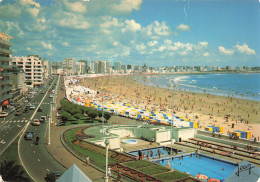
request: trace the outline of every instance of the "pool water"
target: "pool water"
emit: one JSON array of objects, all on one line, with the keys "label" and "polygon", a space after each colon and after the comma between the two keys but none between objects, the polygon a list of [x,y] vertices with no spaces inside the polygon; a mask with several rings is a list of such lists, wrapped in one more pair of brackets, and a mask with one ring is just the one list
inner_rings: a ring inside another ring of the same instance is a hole
[{"label": "pool water", "polygon": [[127,144],[137,144],[137,140],[130,139],[128,140],[123,140],[122,143]]},{"label": "pool water", "polygon": [[[155,147],[157,148],[153,148],[145,149],[141,150],[144,155],[144,159],[147,159],[148,155],[149,152],[149,159],[154,159],[159,158],[158,154],[158,150],[160,150],[160,158],[166,157],[169,156],[170,148],[168,147]],[[138,156],[138,151],[140,150],[137,150],[128,152],[130,154],[135,155],[133,156]],[[177,149],[173,149],[173,153],[174,151],[176,154]],[[178,150],[178,153],[180,153],[184,151]]]},{"label": "pool water", "polygon": [[[198,158],[195,154],[191,156],[189,155],[183,156],[183,158],[181,157],[174,157],[173,162],[173,169],[174,169],[191,174],[191,175],[195,176],[199,173],[206,175],[208,177],[214,178],[219,180],[223,180],[227,178],[232,172],[236,167],[236,165],[234,164],[222,161],[216,159],[201,155],[198,155]],[[166,159],[155,160],[154,162],[158,163],[162,165],[167,166],[168,160],[170,165],[171,161],[170,158],[168,158]]]}]

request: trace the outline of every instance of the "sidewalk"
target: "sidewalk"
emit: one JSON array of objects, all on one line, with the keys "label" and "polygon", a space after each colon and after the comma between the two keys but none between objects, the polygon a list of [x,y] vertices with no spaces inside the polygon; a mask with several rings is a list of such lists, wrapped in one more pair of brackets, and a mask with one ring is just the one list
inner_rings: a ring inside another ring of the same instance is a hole
[{"label": "sidewalk", "polygon": [[[53,125],[55,126],[51,126],[51,145],[46,145],[46,148],[51,155],[52,155],[54,159],[62,165],[67,168],[71,167],[72,164],[76,164],[93,182],[104,182],[104,178],[105,174],[94,168],[90,166],[89,167],[82,161],[77,158],[66,149],[62,144],[60,138],[62,131],[66,130],[73,127],[78,127],[76,126],[62,127]],[[61,77],[58,88],[57,100],[57,108],[60,107],[60,100],[62,100],[65,94],[65,92],[59,89],[60,85],[61,87],[61,82],[63,78]],[[57,122],[57,109],[54,109],[56,110],[52,112],[52,119],[56,124]],[[108,180],[111,181],[113,180]]]}]

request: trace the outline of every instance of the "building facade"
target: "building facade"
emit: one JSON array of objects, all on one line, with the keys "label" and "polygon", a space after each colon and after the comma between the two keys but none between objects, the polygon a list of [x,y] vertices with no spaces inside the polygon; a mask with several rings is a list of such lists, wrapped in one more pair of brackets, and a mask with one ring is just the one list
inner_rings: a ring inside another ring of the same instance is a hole
[{"label": "building facade", "polygon": [[114,70],[119,73],[121,72],[121,62],[115,62],[114,65]]},{"label": "building facade", "polygon": [[12,65],[16,65],[18,68],[22,69],[25,73],[25,82],[27,87],[32,87],[30,88],[37,87],[43,84],[44,76],[44,72],[41,58],[38,56],[30,56],[28,57],[12,57]]},{"label": "building facade", "polygon": [[4,107],[5,108],[8,103],[8,100],[12,98],[12,84],[11,73],[9,70],[11,69],[10,64],[11,61],[10,56],[12,53],[12,51],[8,49],[12,46],[12,43],[8,41],[11,39],[13,39],[14,38],[4,33],[0,32],[0,111],[2,111]]},{"label": "building facade", "polygon": [[76,67],[76,73],[77,75],[86,74],[86,64],[83,62],[76,62],[75,69]]},{"label": "building facade", "polygon": [[65,58],[64,60],[63,67],[64,73],[68,75],[74,75],[76,70],[75,69],[75,59],[73,58]]}]

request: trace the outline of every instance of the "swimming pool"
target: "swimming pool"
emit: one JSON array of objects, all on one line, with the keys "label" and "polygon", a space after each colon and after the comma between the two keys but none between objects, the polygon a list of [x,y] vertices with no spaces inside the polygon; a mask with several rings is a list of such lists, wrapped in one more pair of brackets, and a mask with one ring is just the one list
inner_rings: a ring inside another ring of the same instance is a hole
[{"label": "swimming pool", "polygon": [[122,143],[125,144],[137,144],[137,140],[131,139],[127,139],[129,140],[123,140]]},{"label": "swimming pool", "polygon": [[[174,169],[191,174],[191,175],[195,176],[199,173],[206,175],[208,177],[214,178],[219,180],[223,180],[227,178],[232,172],[236,167],[236,165],[230,162],[226,162],[207,156],[199,154],[198,157],[194,153],[191,157],[191,155],[187,155],[182,157],[174,157],[173,162],[173,169]],[[170,165],[171,161],[170,158],[168,158],[166,159],[155,160],[154,162],[158,163],[162,165],[167,166],[168,160]]]},{"label": "swimming pool", "polygon": [[[153,147],[155,148],[150,148],[141,150],[143,155],[144,155],[144,159],[148,159],[148,155],[149,157],[149,159],[155,159],[159,158],[158,154],[158,150],[160,150],[160,158],[161,158],[165,157],[170,156],[170,147]],[[135,156],[138,156],[138,151],[140,150],[137,150],[128,152],[127,153],[131,154]],[[175,154],[177,150],[178,152],[178,154],[185,152],[174,148],[173,147],[173,151]],[[149,151],[149,156],[148,154]]]}]

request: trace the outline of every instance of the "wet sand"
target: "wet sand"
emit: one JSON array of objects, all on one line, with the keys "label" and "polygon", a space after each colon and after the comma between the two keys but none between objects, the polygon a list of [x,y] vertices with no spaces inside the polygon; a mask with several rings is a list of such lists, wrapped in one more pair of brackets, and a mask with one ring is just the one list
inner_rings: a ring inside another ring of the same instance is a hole
[{"label": "wet sand", "polygon": [[[197,93],[175,90],[174,93],[174,106],[177,116],[182,116],[191,120],[192,121],[198,121],[201,128],[203,130],[205,126],[215,125],[215,126],[224,126],[224,132],[239,130],[250,130],[253,136],[260,137],[260,101],[255,101],[218,96],[206,94]],[[146,86],[133,80],[134,76],[111,76],[91,78],[80,79],[80,85],[102,92],[100,88],[104,85],[110,96],[115,96],[112,101],[117,102],[119,101],[124,102],[130,102],[134,103],[136,107],[143,108],[159,112],[162,111],[168,113],[172,113],[173,97],[173,90],[158,87]],[[225,118],[226,114],[230,114],[228,121]],[[235,128],[230,128],[233,122]]]}]

